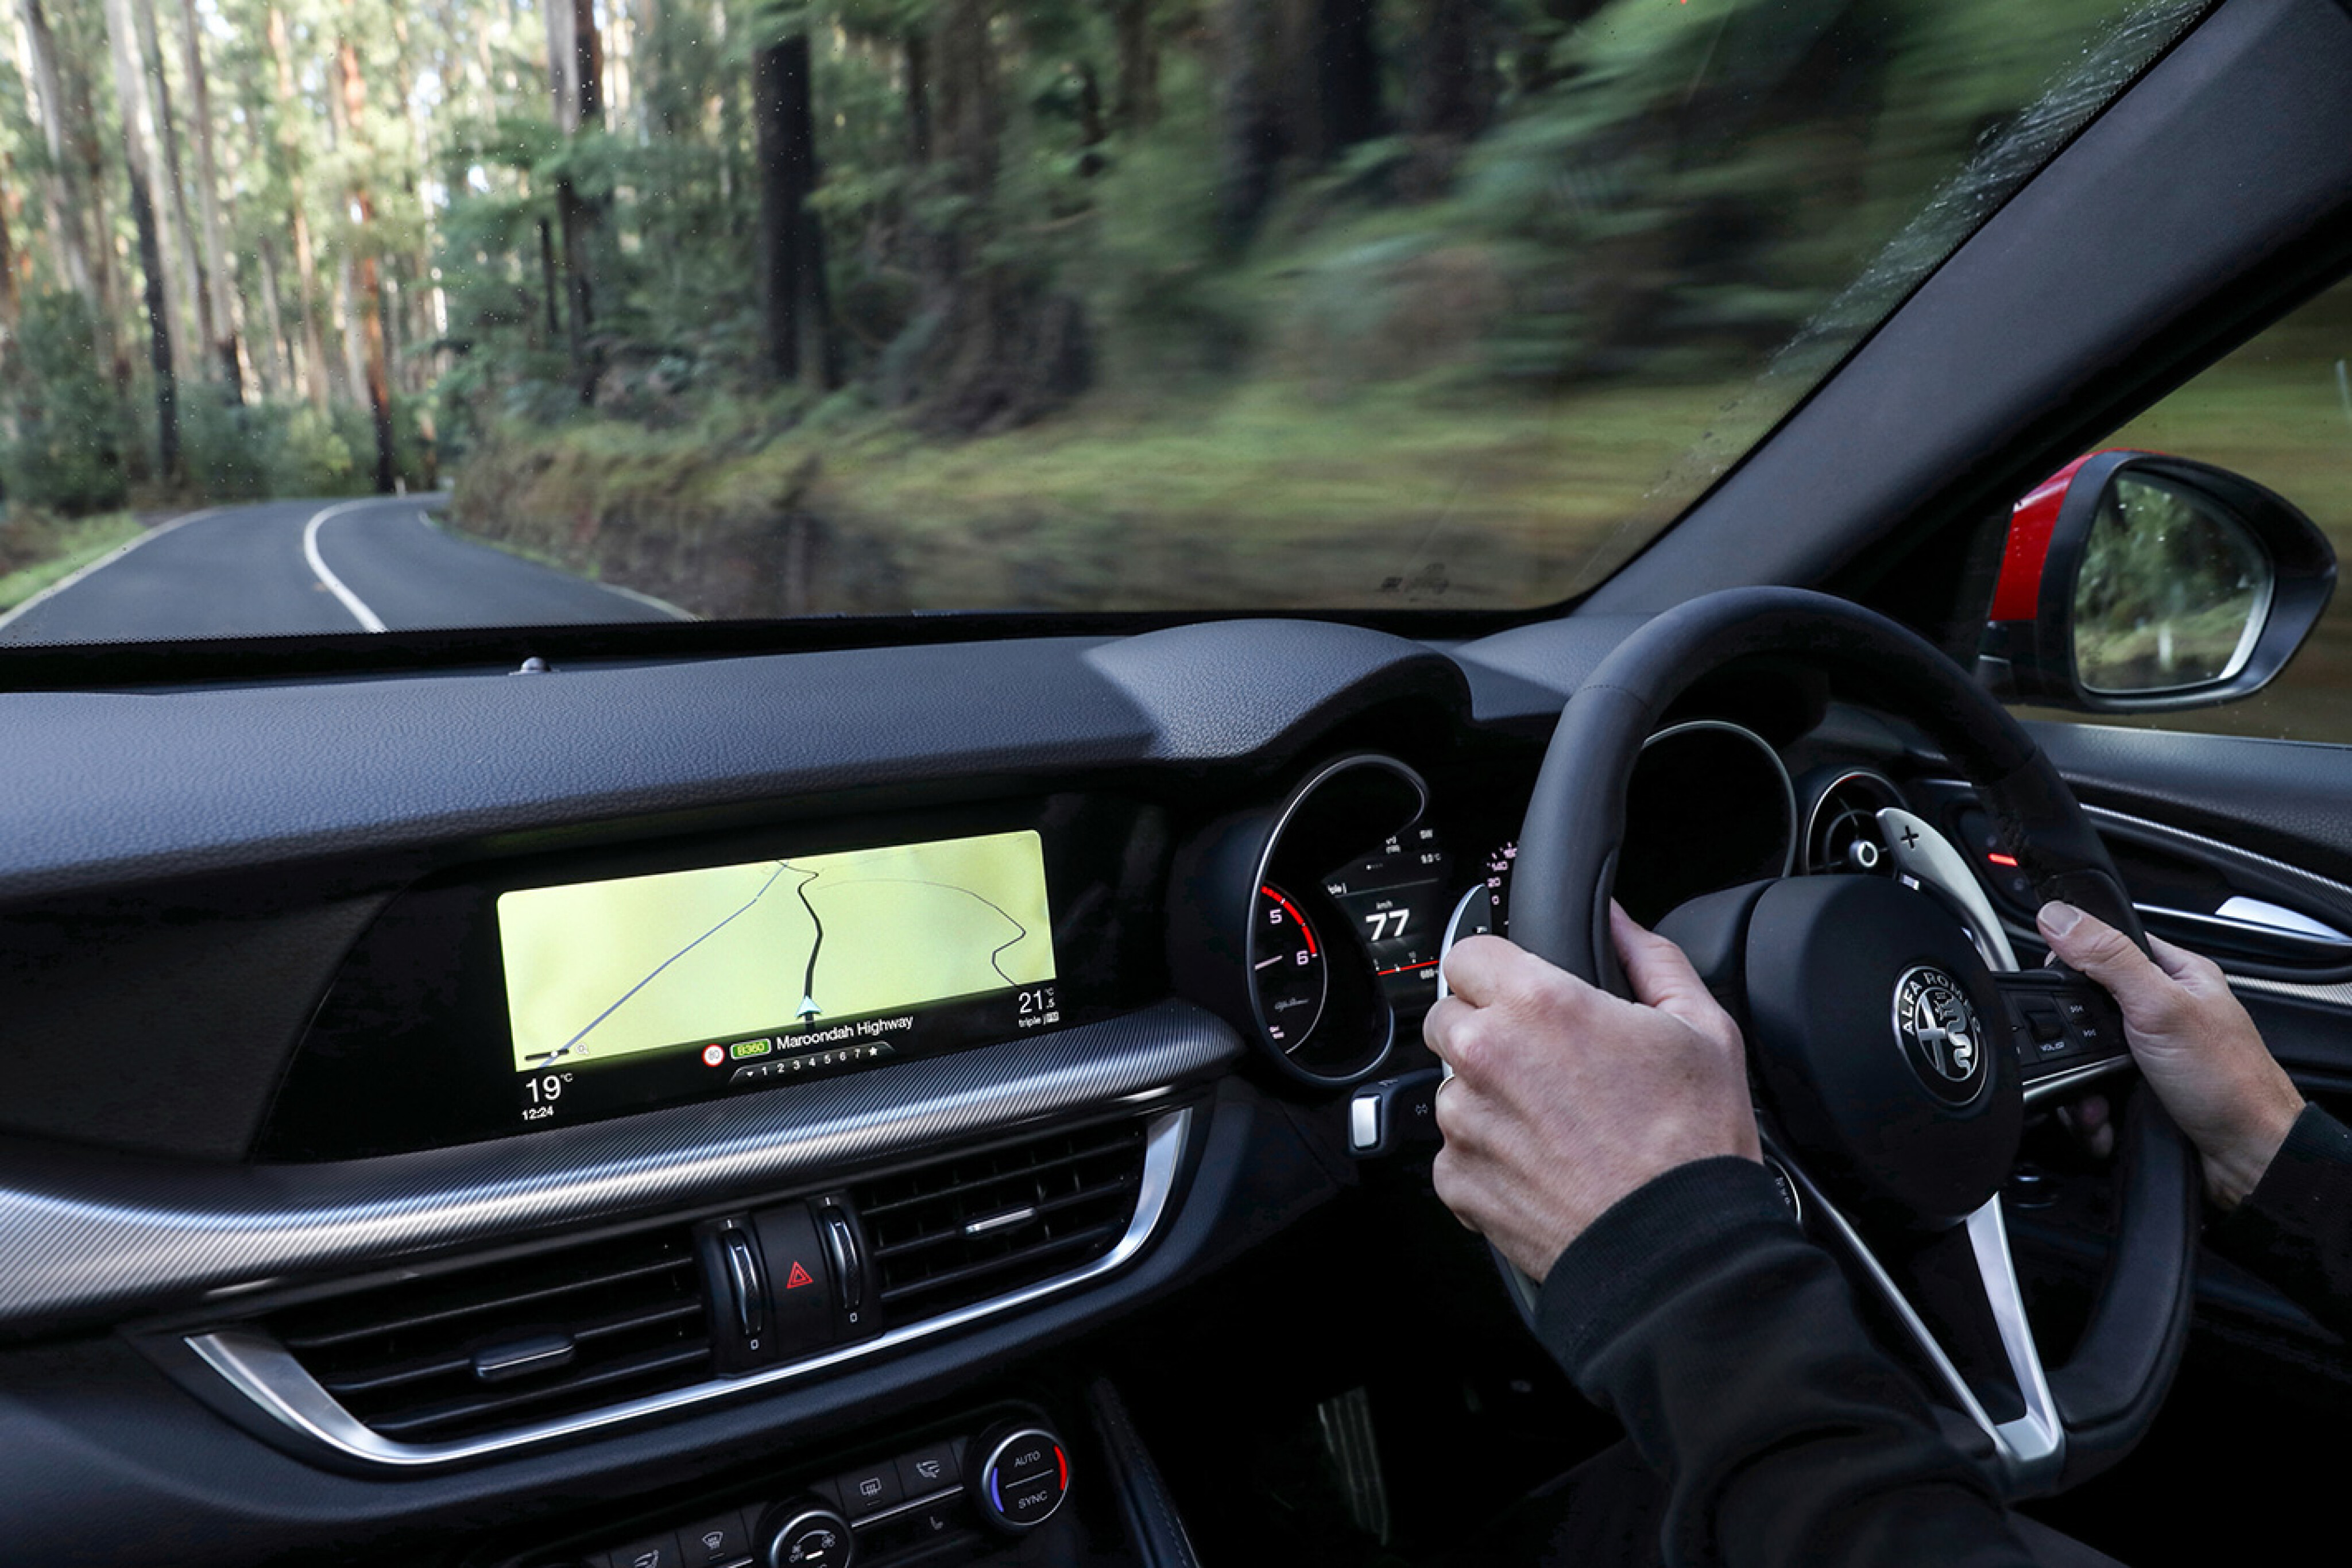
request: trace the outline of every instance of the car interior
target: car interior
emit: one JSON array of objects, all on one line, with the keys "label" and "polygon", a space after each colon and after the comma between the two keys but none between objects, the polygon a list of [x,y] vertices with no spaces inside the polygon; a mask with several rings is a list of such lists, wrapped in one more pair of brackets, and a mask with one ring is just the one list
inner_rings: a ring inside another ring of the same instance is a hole
[{"label": "car interior", "polygon": [[[2307,1097],[2352,1117],[2352,748],[2199,730],[2169,715],[2253,695],[2325,653],[2334,552],[2286,497],[2194,459],[2136,453],[2061,468],[2352,269],[2352,13],[2336,0],[2225,0],[2115,95],[1683,517],[1580,599],[1538,612],[988,613],[10,647],[0,659],[0,1563],[408,1563],[474,1568],[1512,1563],[1556,1479],[1619,1437],[1527,1331],[1525,1287],[1432,1193],[1437,1063],[1419,1038],[1449,943],[1490,931],[1588,960],[1607,895],[1709,960],[1725,889],[1851,912],[1802,961],[1834,968],[1904,920],[2005,976],[1986,1042],[2018,1116],[1976,1305],[1933,1302],[1934,1241],[1878,1236],[1790,1114],[1769,1143],[1801,1224],[1844,1261],[1880,1338],[1946,1408],[1948,1429],[2025,1511],[2131,1564],[2285,1551],[2336,1469],[2352,1354],[2274,1290],[2201,1249],[2185,1152],[2146,1124],[2112,1011],[2039,963],[2039,899],[2104,877],[2118,917],[2215,957]],[[2089,662],[2087,567],[2130,486],[2179,498],[2253,564],[2222,649],[2182,681]],[[778,964],[800,1009],[782,1026],[695,1011],[730,962]],[[667,976],[701,1049],[633,1034],[629,999]],[[2099,1158],[2069,1123],[2085,1093],[2113,1100],[2125,1146]],[[1835,1035],[1828,1002],[1788,1028]]]}]

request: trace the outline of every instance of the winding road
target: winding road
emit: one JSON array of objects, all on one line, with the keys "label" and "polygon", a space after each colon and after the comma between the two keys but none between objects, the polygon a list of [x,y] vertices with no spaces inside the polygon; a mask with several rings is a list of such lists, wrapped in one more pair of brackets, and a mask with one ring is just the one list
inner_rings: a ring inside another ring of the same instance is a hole
[{"label": "winding road", "polygon": [[143,641],[689,619],[684,612],[656,600],[562,572],[444,531],[427,515],[446,495],[420,495],[339,501],[299,500],[208,508],[171,519],[0,616],[0,644]]}]

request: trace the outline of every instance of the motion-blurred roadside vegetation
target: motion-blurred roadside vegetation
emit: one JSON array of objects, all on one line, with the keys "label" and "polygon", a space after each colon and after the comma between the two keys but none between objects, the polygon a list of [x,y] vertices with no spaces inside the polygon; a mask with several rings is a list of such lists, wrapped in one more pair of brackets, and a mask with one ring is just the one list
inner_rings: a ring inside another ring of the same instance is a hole
[{"label": "motion-blurred roadside vegetation", "polygon": [[73,511],[457,482],[455,520],[479,534],[719,616],[918,608],[1542,603],[1597,581],[1697,496],[1994,206],[2203,8],[2199,0],[21,0],[13,73],[0,68],[0,183],[26,225],[0,237],[0,475],[12,503]]}]

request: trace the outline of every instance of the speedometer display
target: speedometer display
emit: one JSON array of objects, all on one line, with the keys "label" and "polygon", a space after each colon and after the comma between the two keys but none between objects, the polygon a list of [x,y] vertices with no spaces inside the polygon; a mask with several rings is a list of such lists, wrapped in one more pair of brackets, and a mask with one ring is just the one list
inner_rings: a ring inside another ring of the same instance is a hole
[{"label": "speedometer display", "polygon": [[1452,859],[1433,828],[1420,825],[1385,841],[1375,853],[1349,864],[1325,879],[1325,891],[1353,923],[1391,1005],[1402,1009],[1433,1002],[1446,915],[1452,903]]}]

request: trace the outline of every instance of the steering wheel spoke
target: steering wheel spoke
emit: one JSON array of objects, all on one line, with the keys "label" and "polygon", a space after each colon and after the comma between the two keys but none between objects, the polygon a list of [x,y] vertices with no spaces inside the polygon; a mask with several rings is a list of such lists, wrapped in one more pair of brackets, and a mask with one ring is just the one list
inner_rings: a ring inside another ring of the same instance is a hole
[{"label": "steering wheel spoke", "polygon": [[2123,1022],[2113,1000],[2102,988],[2066,968],[2046,968],[1995,974],[1995,983],[2002,997],[2011,1040],[2021,1070],[2025,1102],[2030,1105],[2075,1092],[2090,1082],[2130,1068],[2134,1061],[2124,1040]]},{"label": "steering wheel spoke", "polygon": [[1939,1393],[1983,1436],[2009,1489],[2019,1494],[2043,1491],[2056,1483],[2065,1460],[2064,1428],[2025,1306],[1997,1195],[1947,1231],[1872,1244],[1858,1227],[1784,1150],[1768,1137],[1765,1147],[1800,1191],[1802,1213],[1818,1236],[1844,1256],[1918,1354]]}]

